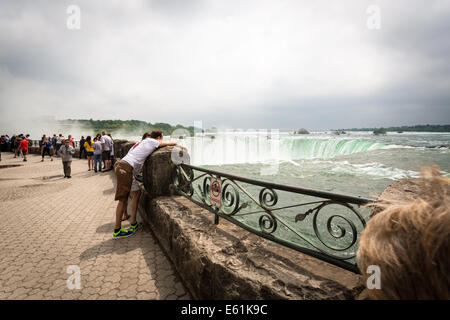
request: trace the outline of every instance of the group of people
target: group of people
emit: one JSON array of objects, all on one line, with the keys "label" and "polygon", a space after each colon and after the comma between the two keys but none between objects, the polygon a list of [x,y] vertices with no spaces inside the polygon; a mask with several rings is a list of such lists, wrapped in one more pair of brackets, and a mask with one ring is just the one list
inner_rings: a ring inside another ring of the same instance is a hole
[{"label": "group of people", "polygon": [[60,133],[59,135],[53,134],[53,137],[47,137],[45,133],[39,142],[41,156],[42,156],[41,162],[44,162],[45,155],[49,156],[51,161],[53,161],[53,156],[60,156],[62,161],[64,174],[64,178],[71,178],[71,165],[73,156],[75,152],[75,139],[70,135],[66,138]]},{"label": "group of people", "polygon": [[[104,131],[100,134],[97,134],[93,140],[90,135],[85,138],[82,136],[79,142],[79,158],[81,159],[84,153],[84,158],[88,160],[88,171],[94,170],[96,172],[108,171],[111,170],[114,157],[114,146],[112,136]],[[65,145],[58,145],[58,138],[56,138],[55,145],[56,154],[60,155],[62,158],[64,173],[65,178],[71,178],[71,165],[73,156],[75,152],[75,141],[70,134],[66,140],[60,133],[60,136]],[[44,134],[42,145],[46,148],[52,146],[47,141]],[[41,161],[44,161],[45,150],[43,148]],[[102,169],[102,160],[104,165]]]},{"label": "group of people", "polygon": [[0,162],[1,160],[1,152],[9,151],[14,153],[14,158],[22,157],[24,162],[28,161],[27,160],[27,156],[29,148],[30,141],[29,137],[31,136],[28,134],[21,134],[17,135],[15,133],[10,139],[9,135],[5,134],[6,135],[1,135],[0,140]]},{"label": "group of people", "polygon": [[[88,160],[88,171],[94,170],[95,172],[99,172],[112,170],[114,159],[114,143],[111,135],[104,131],[96,135],[93,140],[90,135],[85,138],[82,136],[79,142],[79,159],[83,157]],[[55,156],[59,156],[62,160],[65,178],[71,178],[71,163],[75,154],[76,142],[74,138],[70,135],[66,138],[61,133],[58,135],[48,136],[44,133],[39,143],[40,153],[42,158],[40,162],[44,162],[46,154],[50,157],[51,162]],[[14,134],[11,138],[6,134],[0,136],[0,162],[1,160],[1,152],[10,151],[14,153],[14,158],[21,156],[23,161],[27,161],[27,156],[29,147],[32,143],[29,134],[25,135],[21,134],[18,135]]]},{"label": "group of people", "polygon": [[[80,140],[80,155],[80,160],[84,152],[84,156],[88,161],[88,171],[94,170],[95,172],[99,172],[112,170],[112,166],[114,159],[114,145],[113,140],[111,134],[107,134],[104,130],[101,134],[97,134],[95,138],[93,139],[88,135],[85,140],[83,135]],[[102,170],[102,161],[105,164]]]},{"label": "group of people", "polygon": [[[115,169],[115,173],[117,177],[117,187],[115,196],[115,200],[119,200],[116,210],[116,224],[113,233],[113,238],[118,238],[127,237],[133,234],[141,225],[136,222],[136,216],[138,200],[140,196],[140,190],[137,181],[135,177],[147,157],[151,154],[159,147],[176,145],[176,142],[162,142],[163,138],[163,133],[159,130],[144,133],[142,140],[134,145],[129,151],[126,156],[119,161]],[[111,135],[104,131],[100,134],[98,134],[93,138],[87,135],[86,140],[83,135],[79,142],[79,155],[80,159],[84,156],[88,161],[88,171],[94,170],[95,172],[99,172],[112,170],[114,158],[114,143]],[[65,178],[71,178],[71,163],[75,152],[76,142],[70,134],[67,139],[61,134],[48,137],[44,134],[39,143],[41,149],[42,163],[47,154],[53,162],[53,157],[57,155],[61,157],[63,165],[64,175]],[[8,135],[2,135],[0,140],[1,150],[9,150],[14,152],[16,158],[19,151],[27,162],[26,155],[28,151],[28,146],[30,142],[29,135],[15,135],[10,139]],[[131,227],[127,230],[121,227],[121,221],[131,218]],[[131,216],[127,214],[128,197],[131,195],[132,201],[132,212]],[[102,169],[102,160],[105,166]]]},{"label": "group of people", "polygon": [[75,148],[75,140],[70,134],[67,139],[61,134],[57,135],[53,133],[53,137],[48,137],[44,134],[41,139],[39,143],[40,148],[40,152],[42,156],[42,163],[44,160],[44,158],[46,154],[51,158],[51,161],[53,161],[53,156],[59,155],[59,151],[62,146],[66,144],[66,140],[70,143],[68,144],[74,148]]},{"label": "group of people", "polygon": [[[121,238],[133,235],[142,225],[136,221],[137,206],[140,195],[140,189],[135,176],[137,175],[147,157],[153,153],[157,148],[165,146],[173,146],[177,144],[176,142],[163,142],[163,134],[159,129],[153,131],[144,133],[142,140],[134,145],[129,151],[117,164],[115,168],[115,173],[117,177],[117,187],[115,197],[118,202],[116,210],[116,221],[115,228],[113,232],[113,239]],[[100,134],[97,134],[93,139],[88,135],[85,140],[83,135],[80,140],[80,150],[79,155],[80,159],[84,156],[88,161],[88,171],[94,170],[95,172],[99,172],[112,170],[114,158],[114,143],[111,135],[104,131]],[[45,155],[49,155],[53,162],[53,156],[60,155],[62,160],[65,178],[71,178],[71,165],[75,149],[75,141],[70,134],[67,139],[61,134],[57,137],[55,133],[51,139],[44,134],[40,142],[42,161],[44,161]],[[131,218],[129,230],[122,228],[121,222]],[[127,212],[128,199],[131,194],[131,205],[132,211],[130,216]],[[29,142],[28,135],[21,141],[26,141],[27,147]],[[1,144],[6,139],[2,136]],[[102,168],[102,160],[105,166]],[[29,148],[20,148],[24,150]],[[25,144],[21,142],[20,145]]]}]

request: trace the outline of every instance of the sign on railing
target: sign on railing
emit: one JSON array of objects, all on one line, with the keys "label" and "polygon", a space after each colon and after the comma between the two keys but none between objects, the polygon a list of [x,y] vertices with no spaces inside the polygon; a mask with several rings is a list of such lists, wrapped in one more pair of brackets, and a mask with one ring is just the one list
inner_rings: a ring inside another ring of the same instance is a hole
[{"label": "sign on railing", "polygon": [[228,174],[186,164],[176,165],[176,172],[173,185],[174,190],[200,206],[215,214],[215,222],[219,223],[219,216],[257,235],[351,271],[360,273],[356,262],[356,254],[360,235],[368,219],[369,209],[361,206],[374,200],[272,183],[260,181]]}]

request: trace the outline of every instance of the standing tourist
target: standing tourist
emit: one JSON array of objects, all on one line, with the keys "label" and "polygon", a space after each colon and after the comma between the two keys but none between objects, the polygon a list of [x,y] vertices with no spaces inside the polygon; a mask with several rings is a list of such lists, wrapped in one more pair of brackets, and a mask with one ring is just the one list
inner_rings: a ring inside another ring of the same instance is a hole
[{"label": "standing tourist", "polygon": [[0,162],[1,160],[1,151],[3,151],[3,148],[5,143],[4,141],[5,137],[3,134],[0,139],[1,143],[0,141],[1,146],[0,149]]},{"label": "standing tourist", "polygon": [[82,158],[82,154],[84,150],[84,156],[86,160],[87,157],[87,153],[86,155],[87,149],[86,151],[84,144],[85,146],[86,139],[85,141],[84,136],[81,136],[81,138],[79,142],[80,143],[80,147],[79,158],[80,159]]},{"label": "standing tourist", "polygon": [[[101,142],[102,137],[100,133],[99,132],[96,136],[97,141],[99,141],[101,145]],[[101,159],[101,163],[103,166],[102,168],[104,171],[105,167],[105,161],[104,163],[103,159]]]},{"label": "standing tourist", "polygon": [[74,149],[75,147],[75,141],[73,137],[72,139],[72,135],[68,135],[69,145],[73,147]]},{"label": "standing tourist", "polygon": [[51,151],[51,143],[47,137],[45,137],[43,142],[42,143],[42,158],[41,162],[45,161],[44,160],[44,157],[46,153],[50,156],[52,162],[53,160],[53,153]]},{"label": "standing tourist", "polygon": [[20,153],[20,144],[22,140],[22,139],[21,135],[18,135],[14,141],[14,158],[18,157]]},{"label": "standing tourist", "polygon": [[9,150],[15,154],[15,141],[17,138],[16,134],[13,134],[12,138],[11,136],[10,144],[10,148],[12,148]]},{"label": "standing tourist", "polygon": [[[150,133],[145,133],[141,142],[137,143],[128,151],[127,155],[118,162],[115,168],[115,172],[117,179],[117,183],[115,199],[119,201],[116,210],[115,228],[113,232],[113,237],[114,239],[126,237],[133,235],[135,231],[139,229],[142,225],[136,221],[137,206],[140,195],[140,191],[137,182],[133,183],[134,178],[133,174],[139,171],[146,158],[154,152],[158,147],[178,145],[176,142],[162,142],[163,138],[163,134],[160,130],[156,130]],[[131,191],[132,195],[132,208],[130,229],[128,230],[121,227],[122,216],[124,215],[125,208],[127,207],[128,199]]]},{"label": "standing tourist", "polygon": [[24,163],[25,162],[27,161],[27,157],[29,142],[27,138],[24,138],[20,143],[20,147]]},{"label": "standing tourist", "polygon": [[58,152],[61,147],[62,146],[64,142],[64,138],[61,133],[60,133],[57,138],[56,147],[56,153],[59,154]]},{"label": "standing tourist", "polygon": [[111,168],[113,168],[114,164],[114,141],[111,134],[108,133],[107,135],[111,138],[111,150],[110,154]]},{"label": "standing tourist", "polygon": [[53,157],[55,148],[53,144],[52,143],[52,138],[49,137],[48,140],[48,144],[49,142],[50,149],[51,161],[53,161]]},{"label": "standing tourist", "polygon": [[[93,167],[93,162],[94,150],[93,143],[90,136],[87,136],[87,137],[84,143],[83,147],[86,151],[88,163],[88,172],[89,170],[90,172]],[[82,147],[81,143],[81,139],[80,141],[80,151]]]},{"label": "standing tourist", "polygon": [[0,139],[0,151],[7,151],[7,146],[9,142],[8,136],[6,135],[2,135]]},{"label": "standing tourist", "polygon": [[7,135],[2,135],[0,139],[0,162],[1,160],[1,153],[2,151],[6,151],[7,150],[7,146],[8,142]]},{"label": "standing tourist", "polygon": [[44,133],[43,135],[40,141],[39,140],[39,144],[41,155],[43,151],[43,143],[46,137],[46,136]]},{"label": "standing tourist", "polygon": [[70,147],[69,139],[66,139],[64,145],[60,147],[58,153],[62,158],[63,167],[64,171],[64,177],[71,178],[71,169],[72,155],[74,154],[75,150],[71,145]]},{"label": "standing tourist", "polygon": [[102,142],[102,158],[105,163],[105,171],[107,171],[111,170],[111,162],[110,158],[111,148],[113,143],[111,139],[106,133],[104,130],[102,133],[101,144]]},{"label": "standing tourist", "polygon": [[53,134],[53,138],[52,136],[51,143],[53,148],[52,152],[53,150],[53,156],[57,155],[56,154],[57,149],[56,146],[57,142],[57,138],[56,134]]},{"label": "standing tourist", "polygon": [[[93,146],[94,150],[94,171],[97,172],[97,171],[102,172],[102,161],[101,163],[102,157],[102,146],[100,140],[100,139],[97,134],[97,136],[94,140]],[[97,167],[98,164],[98,169]]]}]

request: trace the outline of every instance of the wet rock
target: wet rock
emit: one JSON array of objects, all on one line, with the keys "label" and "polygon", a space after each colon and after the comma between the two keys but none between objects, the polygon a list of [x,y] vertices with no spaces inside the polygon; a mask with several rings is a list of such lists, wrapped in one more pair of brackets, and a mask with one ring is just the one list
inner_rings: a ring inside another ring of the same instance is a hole
[{"label": "wet rock", "polygon": [[[397,180],[390,184],[380,195],[377,199],[387,199],[403,201],[412,201],[417,199],[418,195],[420,195],[420,178],[411,178],[405,179]],[[372,217],[380,212],[381,208],[374,206],[370,215]]]}]

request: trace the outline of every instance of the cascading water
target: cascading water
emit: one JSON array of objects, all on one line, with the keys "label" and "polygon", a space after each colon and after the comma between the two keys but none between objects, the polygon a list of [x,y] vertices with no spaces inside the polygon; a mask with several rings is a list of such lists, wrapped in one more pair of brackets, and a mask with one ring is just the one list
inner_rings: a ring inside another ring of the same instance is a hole
[{"label": "cascading water", "polygon": [[281,148],[286,155],[283,160],[314,159],[320,158],[321,159],[327,159],[342,155],[346,155],[380,149],[386,147],[384,144],[373,141],[359,139],[355,140],[347,139],[284,139],[281,144],[282,144]]},{"label": "cascading water", "polygon": [[232,135],[221,134],[213,136],[199,136],[178,140],[178,142],[190,150],[191,159],[191,163],[195,165],[215,165],[264,162],[274,160],[283,161],[287,161],[303,159],[327,159],[342,155],[346,155],[385,148],[387,146],[375,141],[359,139],[346,139],[332,138],[328,139],[318,138],[305,138],[262,135]]}]

